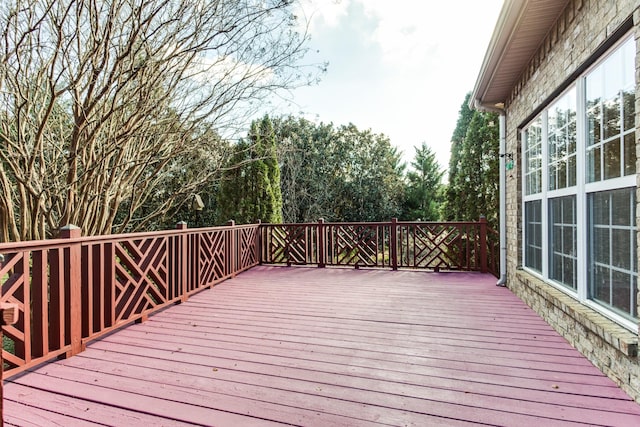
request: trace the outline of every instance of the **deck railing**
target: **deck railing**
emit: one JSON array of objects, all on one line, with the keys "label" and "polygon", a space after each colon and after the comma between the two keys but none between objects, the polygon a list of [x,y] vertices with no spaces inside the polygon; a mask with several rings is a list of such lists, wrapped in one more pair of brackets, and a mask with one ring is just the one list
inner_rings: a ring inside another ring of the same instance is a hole
[{"label": "deck railing", "polygon": [[185,223],[180,223],[177,230],[160,232],[92,237],[81,237],[79,229],[72,227],[61,230],[61,239],[30,242],[0,244],[0,303],[10,303],[18,307],[18,322],[3,327],[3,369],[5,378],[52,358],[70,356],[81,352],[88,342],[125,324],[145,319],[149,314],[170,304],[182,302],[192,294],[222,281],[259,263],[258,224],[198,229],[187,229]]},{"label": "deck railing", "polygon": [[498,276],[498,233],[488,228],[485,218],[477,222],[402,222],[395,220],[388,222],[350,223],[325,223],[322,219],[316,223],[292,224],[263,224],[261,228],[261,262],[265,264],[340,266],[426,269],[435,271],[448,270],[460,270],[490,272]]},{"label": "deck railing", "polygon": [[144,320],[148,315],[169,305],[184,301],[192,294],[218,283],[260,263],[271,264],[400,268],[412,268],[434,270],[475,270],[497,274],[497,234],[488,229],[486,221],[474,222],[426,223],[392,221],[376,223],[326,223],[321,220],[314,224],[258,224],[209,228],[189,229],[182,223],[173,231],[90,237],[81,236],[80,230],[72,226],[61,230],[60,238],[52,240],[0,244],[0,303],[17,307],[17,323],[3,326],[3,374],[5,378],[56,357],[69,357],[82,351],[87,343],[127,323]]}]

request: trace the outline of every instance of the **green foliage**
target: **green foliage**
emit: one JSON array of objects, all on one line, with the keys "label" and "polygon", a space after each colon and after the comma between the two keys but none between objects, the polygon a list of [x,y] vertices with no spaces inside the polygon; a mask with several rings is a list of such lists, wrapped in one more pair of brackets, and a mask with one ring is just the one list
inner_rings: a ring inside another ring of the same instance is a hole
[{"label": "green foliage", "polygon": [[407,174],[407,186],[404,211],[401,217],[404,220],[438,221],[440,214],[440,206],[442,202],[443,194],[443,188],[441,182],[443,173],[435,157],[435,154],[424,141],[420,147],[415,147],[415,157],[411,164],[412,169]]},{"label": "green foliage", "polygon": [[497,114],[470,110],[468,106],[469,95],[468,94],[461,108],[457,126],[452,137],[451,158],[450,162],[449,181],[442,212],[442,216],[447,220],[456,220],[475,221],[482,215],[486,216],[489,223],[493,228],[498,226],[499,178],[499,137],[498,118]]},{"label": "green foliage", "polygon": [[323,218],[328,221],[376,221],[387,220],[400,214],[404,190],[403,177],[403,165],[400,160],[400,155],[385,135],[375,134],[370,130],[360,130],[352,124],[336,128],[331,124],[316,124],[301,118],[286,117],[275,121],[282,171],[282,186],[284,221],[289,222],[308,222]]},{"label": "green foliage", "polygon": [[282,196],[280,186],[280,171],[276,151],[276,142],[274,129],[271,120],[266,116],[262,119],[252,123],[247,140],[241,140],[235,145],[233,154],[229,162],[229,168],[224,174],[217,197],[218,219],[222,222],[232,219],[239,223],[252,223],[258,220],[268,223],[282,223]]}]

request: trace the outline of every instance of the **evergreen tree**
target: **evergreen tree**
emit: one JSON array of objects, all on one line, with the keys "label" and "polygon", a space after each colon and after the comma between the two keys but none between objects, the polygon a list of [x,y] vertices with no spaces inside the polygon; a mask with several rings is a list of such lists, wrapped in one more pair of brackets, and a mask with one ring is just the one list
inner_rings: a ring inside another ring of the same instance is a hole
[{"label": "evergreen tree", "polygon": [[438,220],[440,215],[439,208],[442,201],[442,187],[441,180],[444,173],[441,169],[435,157],[435,154],[424,141],[420,147],[415,147],[415,157],[411,164],[412,170],[407,173],[407,179],[408,183],[406,193],[404,210],[401,219],[406,220],[413,220],[434,221]]},{"label": "evergreen tree", "polygon": [[449,180],[443,212],[444,219],[452,220],[476,221],[481,215],[485,215],[490,225],[495,228],[498,224],[499,178],[499,152],[498,118],[496,114],[470,110],[468,106],[468,94],[465,102],[461,108],[457,126],[452,137],[452,147]]},{"label": "evergreen tree", "polygon": [[251,223],[258,220],[268,223],[277,223],[282,222],[282,198],[280,186],[280,171],[276,151],[276,141],[272,121],[266,116],[259,121],[252,122],[247,141],[241,140],[234,148],[234,154],[230,160],[230,165],[241,165],[230,169],[226,172],[221,184],[217,199],[220,222],[224,222],[232,218],[238,223]]},{"label": "evergreen tree", "polygon": [[307,120],[290,118],[275,120],[275,124],[282,167],[283,210],[286,222],[308,222],[323,218],[328,221],[380,221],[400,216],[404,194],[403,172],[405,168],[397,149],[392,146],[388,137],[368,130],[360,130],[353,124],[336,127],[331,124],[315,124]]},{"label": "evergreen tree", "polygon": [[448,180],[449,184],[445,193],[445,199],[442,205],[442,210],[441,217],[447,220],[453,220],[461,218],[458,210],[461,205],[460,197],[460,192],[457,190],[455,182],[459,174],[459,165],[462,148],[469,124],[475,112],[469,108],[469,101],[472,93],[467,93],[459,111],[458,119],[451,140],[451,145]]}]

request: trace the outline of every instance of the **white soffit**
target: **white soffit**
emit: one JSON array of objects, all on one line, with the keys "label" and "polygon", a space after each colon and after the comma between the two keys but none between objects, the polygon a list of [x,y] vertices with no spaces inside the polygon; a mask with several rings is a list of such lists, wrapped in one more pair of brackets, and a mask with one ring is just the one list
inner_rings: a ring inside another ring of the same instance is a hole
[{"label": "white soffit", "polygon": [[506,101],[513,88],[554,24],[570,0],[505,0],[474,88],[471,101],[477,106],[493,107]]}]

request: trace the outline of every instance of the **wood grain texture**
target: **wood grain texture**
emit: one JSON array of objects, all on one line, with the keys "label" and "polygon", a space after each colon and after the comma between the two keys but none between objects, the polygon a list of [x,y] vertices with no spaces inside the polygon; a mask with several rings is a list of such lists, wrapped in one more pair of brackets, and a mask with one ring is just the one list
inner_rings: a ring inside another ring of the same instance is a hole
[{"label": "wood grain texture", "polygon": [[158,425],[255,426],[270,425],[339,426],[574,425],[640,425],[640,407],[507,289],[494,286],[495,277],[478,273],[442,273],[289,267],[256,267],[213,288],[192,296],[188,301],[150,316],[146,322],[129,326],[90,344],[85,352],[71,358],[42,366],[5,383],[5,420],[8,425]]}]

